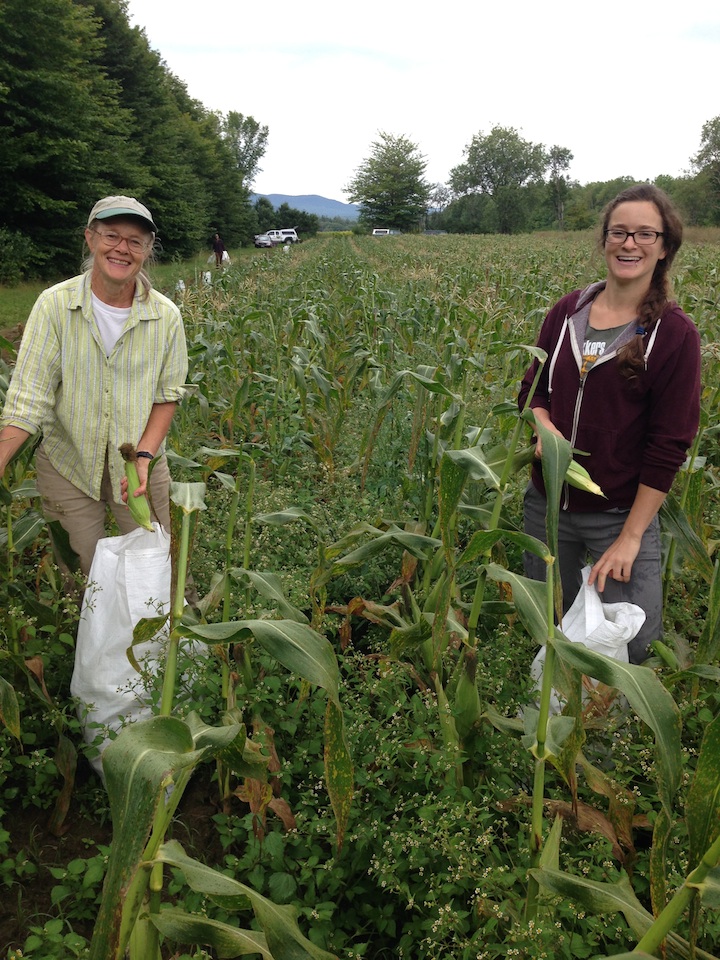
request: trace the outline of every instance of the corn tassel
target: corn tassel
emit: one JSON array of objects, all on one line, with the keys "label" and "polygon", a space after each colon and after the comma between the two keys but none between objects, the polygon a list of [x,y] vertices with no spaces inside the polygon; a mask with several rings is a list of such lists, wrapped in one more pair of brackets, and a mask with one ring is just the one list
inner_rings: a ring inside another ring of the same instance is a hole
[{"label": "corn tassel", "polygon": [[146,494],[138,497],[133,495],[140,485],[137,469],[137,457],[135,447],[130,443],[122,445],[119,449],[125,463],[125,473],[127,480],[127,505],[133,518],[138,525],[150,531],[154,530],[151,520],[150,506]]}]

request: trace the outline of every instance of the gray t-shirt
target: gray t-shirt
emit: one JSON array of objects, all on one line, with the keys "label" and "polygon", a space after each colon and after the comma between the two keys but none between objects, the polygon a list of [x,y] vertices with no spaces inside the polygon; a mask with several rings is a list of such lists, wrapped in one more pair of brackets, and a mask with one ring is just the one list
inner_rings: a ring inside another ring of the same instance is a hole
[{"label": "gray t-shirt", "polygon": [[599,330],[594,329],[588,321],[583,344],[583,365],[580,375],[585,375],[592,365],[604,354],[608,346],[635,320],[616,327]]}]

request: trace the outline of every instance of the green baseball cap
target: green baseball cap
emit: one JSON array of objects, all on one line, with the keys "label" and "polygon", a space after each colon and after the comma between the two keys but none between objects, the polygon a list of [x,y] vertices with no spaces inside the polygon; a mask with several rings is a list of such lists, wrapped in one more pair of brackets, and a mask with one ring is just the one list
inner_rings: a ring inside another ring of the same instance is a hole
[{"label": "green baseball cap", "polygon": [[91,210],[88,220],[88,228],[95,219],[105,219],[118,216],[132,216],[137,217],[147,222],[153,232],[158,232],[149,209],[134,198],[125,196],[109,196],[98,201]]}]

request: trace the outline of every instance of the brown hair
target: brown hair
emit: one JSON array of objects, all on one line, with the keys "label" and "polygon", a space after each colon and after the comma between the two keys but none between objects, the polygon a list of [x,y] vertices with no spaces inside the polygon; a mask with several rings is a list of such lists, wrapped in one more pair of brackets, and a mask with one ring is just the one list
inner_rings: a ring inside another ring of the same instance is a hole
[{"label": "brown hair", "polygon": [[605,235],[612,213],[618,205],[627,202],[649,201],[657,208],[662,220],[665,257],[657,261],[645,299],[638,306],[638,329],[642,328],[644,333],[639,333],[624,347],[617,352],[618,369],[625,378],[632,379],[644,368],[644,354],[643,339],[644,335],[670,302],[669,270],[682,243],[683,225],[676,208],[666,193],[652,184],[642,183],[627,188],[615,197],[605,208],[602,225],[602,246],[605,242]]}]

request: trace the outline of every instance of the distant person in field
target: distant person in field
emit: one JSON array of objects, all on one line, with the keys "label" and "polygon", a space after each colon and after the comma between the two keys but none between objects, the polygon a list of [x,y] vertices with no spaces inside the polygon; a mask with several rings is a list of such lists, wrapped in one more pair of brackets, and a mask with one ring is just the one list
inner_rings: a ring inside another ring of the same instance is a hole
[{"label": "distant person in field", "polygon": [[14,455],[29,437],[43,435],[36,453],[37,484],[46,518],[59,521],[68,534],[84,575],[88,575],[98,539],[104,536],[108,506],[122,534],[138,528],[122,498],[125,490],[124,464],[118,449],[123,443],[134,443],[138,452],[139,494],[146,492],[149,462],[159,456],[149,484],[153,507],[159,521],[169,532],[169,471],[162,449],[177,405],[183,395],[188,366],[184,328],[178,307],[153,288],[144,267],[153,250],[157,229],[150,211],[134,197],[114,196],[102,198],[91,210],[84,235],[88,250],[84,273],[49,288],[38,297],[26,325],[0,420],[0,477]]},{"label": "distant person in field", "polygon": [[212,248],[215,254],[216,266],[218,268],[222,265],[223,257],[225,253],[225,247],[220,235],[216,231],[212,243]]},{"label": "distant person in field", "polygon": [[[577,458],[608,499],[566,485],[561,502],[558,561],[566,613],[581,586],[581,568],[591,559],[590,585],[596,584],[604,602],[630,601],[646,612],[646,622],[627,650],[631,663],[642,663],[651,642],[662,637],[662,571],[658,512],[697,432],[700,406],[700,337],[692,320],[669,298],[668,273],[682,242],[682,222],[666,194],[652,185],[640,184],[622,191],[605,209],[600,243],[607,267],[607,278],[564,296],[546,315],[537,343],[549,355],[530,403],[537,422],[570,441],[574,449],[590,454]],[[544,541],[546,504],[540,459],[536,460],[525,496],[525,531]],[[523,378],[518,400],[523,409],[539,364],[535,360]],[[545,563],[526,553],[526,574],[534,579],[545,580]],[[541,442],[537,438],[536,457],[542,457]]]}]

